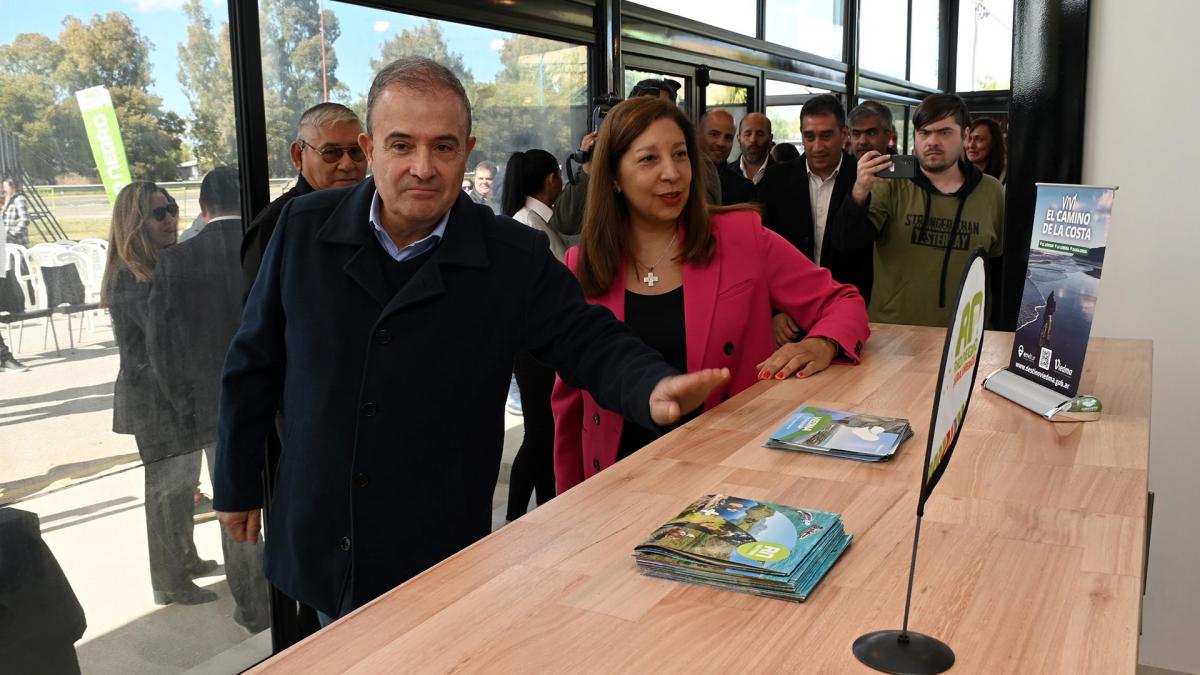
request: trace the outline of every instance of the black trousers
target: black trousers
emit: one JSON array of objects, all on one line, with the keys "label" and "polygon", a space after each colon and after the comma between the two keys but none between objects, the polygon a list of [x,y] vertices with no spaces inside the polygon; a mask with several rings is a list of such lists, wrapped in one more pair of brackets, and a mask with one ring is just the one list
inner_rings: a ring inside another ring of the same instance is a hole
[{"label": "black trousers", "polygon": [[524,439],[513,462],[510,478],[506,518],[511,521],[525,514],[530,497],[536,492],[536,499],[539,506],[555,496],[555,481],[553,463],[554,422],[550,402],[550,398],[555,378],[554,370],[534,359],[527,351],[515,355],[514,370],[521,393],[524,425]]},{"label": "black trousers", "polygon": [[[201,466],[201,452],[197,450],[167,457],[157,460],[144,462],[145,484],[145,509],[151,582],[153,591],[174,591],[190,582],[189,568],[198,558],[193,538],[194,493]],[[150,450],[141,434],[135,436],[142,457],[171,455]]]},{"label": "black trousers", "polygon": [[13,358],[13,355],[3,339],[3,333],[0,331],[0,364]]}]

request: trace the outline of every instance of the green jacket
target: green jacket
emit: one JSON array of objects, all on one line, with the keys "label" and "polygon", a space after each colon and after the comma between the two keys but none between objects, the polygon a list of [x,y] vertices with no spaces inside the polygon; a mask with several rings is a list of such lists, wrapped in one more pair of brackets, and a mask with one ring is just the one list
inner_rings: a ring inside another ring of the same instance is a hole
[{"label": "green jacket", "polygon": [[1004,191],[998,180],[981,172],[969,162],[959,162],[966,179],[958,192],[949,195],[939,192],[921,171],[914,179],[896,179],[879,184],[873,189],[866,206],[860,206],[851,199],[844,199],[835,223],[834,247],[843,251],[861,250],[874,243],[874,285],[868,310],[871,321],[915,325],[946,326],[952,313],[956,290],[968,257],[976,247],[983,247],[990,258],[1002,256],[1004,249]]}]

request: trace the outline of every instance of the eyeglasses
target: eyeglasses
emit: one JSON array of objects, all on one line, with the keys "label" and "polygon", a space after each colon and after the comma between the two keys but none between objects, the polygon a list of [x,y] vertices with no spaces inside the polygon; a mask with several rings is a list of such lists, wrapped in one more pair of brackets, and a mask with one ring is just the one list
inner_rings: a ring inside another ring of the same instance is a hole
[{"label": "eyeglasses", "polygon": [[164,221],[169,213],[172,217],[178,217],[179,209],[176,203],[169,203],[168,205],[155,208],[150,211],[152,218],[156,221]]},{"label": "eyeglasses", "polygon": [[365,160],[365,154],[359,145],[351,145],[343,147],[330,145],[318,148],[301,138],[296,140],[304,147],[311,149],[319,154],[325,163],[333,164],[339,162],[344,154],[348,154],[351,160],[355,162],[361,162]]}]

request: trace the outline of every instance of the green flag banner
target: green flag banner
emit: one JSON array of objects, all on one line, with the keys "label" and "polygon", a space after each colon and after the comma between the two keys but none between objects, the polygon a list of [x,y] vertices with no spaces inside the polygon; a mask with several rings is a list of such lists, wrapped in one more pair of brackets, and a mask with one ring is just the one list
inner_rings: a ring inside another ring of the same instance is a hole
[{"label": "green flag banner", "polygon": [[90,143],[93,155],[110,203],[114,204],[117,193],[131,181],[126,155],[116,116],[109,93],[104,86],[98,86],[75,92]]}]

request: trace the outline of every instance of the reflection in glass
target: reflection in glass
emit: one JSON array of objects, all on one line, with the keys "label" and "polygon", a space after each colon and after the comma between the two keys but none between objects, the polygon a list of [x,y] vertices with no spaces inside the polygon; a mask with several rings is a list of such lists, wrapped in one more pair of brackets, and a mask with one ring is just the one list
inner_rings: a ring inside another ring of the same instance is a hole
[{"label": "reflection in glass", "polygon": [[688,88],[686,79],[682,77],[655,72],[626,68],[625,72],[624,93],[625,97],[629,97],[638,83],[647,80],[669,80],[679,84],[679,88],[676,94],[676,103],[686,114],[690,114],[690,102],[687,97]]},{"label": "reflection in glass", "polygon": [[[0,580],[12,582],[12,563],[61,573],[31,576],[21,583],[37,608],[0,596],[3,612],[40,638],[67,636],[60,628],[78,627],[55,654],[77,656],[80,669],[89,673],[176,672],[204,665],[231,649],[240,653],[222,668],[233,672],[270,654],[267,615],[240,615],[231,590],[236,565],[223,545],[208,496],[213,492],[205,455],[216,420],[213,393],[223,352],[219,338],[204,359],[194,345],[164,337],[182,326],[180,312],[197,315],[206,328],[216,328],[214,284],[235,287],[222,331],[240,319],[241,285],[237,259],[241,233],[237,207],[225,222],[198,220],[200,178],[237,160],[228,24],[224,4],[193,0],[166,4],[109,0],[63,0],[33,12],[8,12],[0,26],[0,174],[15,176],[34,213],[28,250],[15,250],[16,269],[0,278],[0,314],[13,312],[14,289],[27,309],[57,307],[53,316],[23,322],[11,347],[32,372],[1,375],[0,414]],[[122,226],[113,242],[114,196],[106,192],[85,129],[75,92],[101,85],[108,90],[131,176],[166,188],[144,200],[141,216],[117,210]],[[158,266],[172,252],[191,252],[202,268],[175,286],[174,302],[156,305],[169,274]],[[42,659],[41,668],[60,673],[55,657],[31,641],[22,645]],[[239,577],[255,583],[266,606],[261,566],[250,562]],[[9,547],[14,523],[26,526],[27,546]],[[112,280],[111,308],[96,308],[105,278]],[[17,635],[6,625],[0,629],[0,654]],[[36,672],[7,661],[0,672]],[[164,384],[173,375],[187,376],[182,389]],[[175,243],[180,230],[199,233],[185,243]],[[47,334],[61,338],[61,353],[52,347]],[[222,230],[227,246],[212,248]],[[142,255],[127,243],[137,238]]]},{"label": "reflection in glass", "polygon": [[939,0],[912,0],[912,35],[910,81],[933,88],[939,87],[939,45],[940,27]]},{"label": "reflection in glass", "polygon": [[861,68],[898,78],[905,79],[907,39],[907,3],[895,0],[860,0],[859,34],[859,55]]},{"label": "reflection in glass", "polygon": [[844,0],[766,0],[765,40],[822,56],[842,60]]},{"label": "reflection in glass", "polygon": [[639,0],[637,4],[673,14],[752,37],[756,35],[756,0],[723,0],[722,2],[686,0]]},{"label": "reflection in glass", "polygon": [[[365,119],[367,93],[374,73],[385,64],[404,56],[428,56],[448,66],[463,83],[473,107],[473,134],[478,140],[468,164],[470,168],[485,160],[503,168],[511,151],[539,147],[561,158],[571,151],[587,125],[587,46],[445,21],[438,21],[338,2],[325,2],[325,61],[322,69],[319,13],[316,0],[261,0],[264,15],[270,14],[264,5],[287,5],[309,13],[310,19],[295,22],[294,30],[308,31],[305,40],[294,34],[284,41],[273,38],[282,34],[273,27],[263,28],[264,78],[272,177],[292,177],[295,171],[285,156],[301,111],[323,99],[322,81],[330,99],[347,105]],[[289,63],[281,73],[272,75],[273,64]],[[306,46],[299,55],[291,51],[292,45]],[[284,17],[266,18],[267,23],[282,21]]]},{"label": "reflection in glass", "polygon": [[1013,0],[960,0],[959,16],[956,91],[1006,90],[1011,88],[1011,76]]}]

